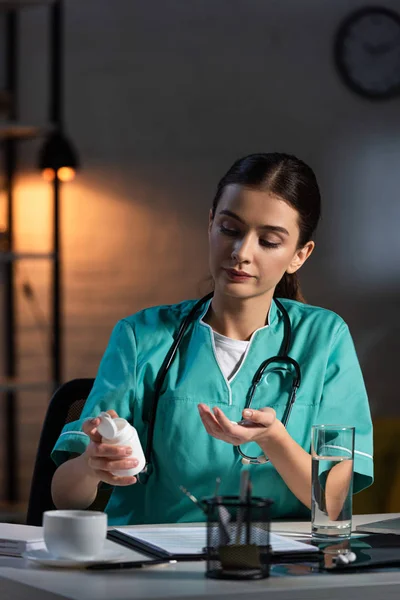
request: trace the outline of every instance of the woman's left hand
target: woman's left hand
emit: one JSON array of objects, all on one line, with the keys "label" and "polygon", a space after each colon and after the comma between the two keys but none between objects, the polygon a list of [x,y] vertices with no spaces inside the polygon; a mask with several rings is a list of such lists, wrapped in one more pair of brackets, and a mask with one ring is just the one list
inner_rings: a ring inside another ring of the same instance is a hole
[{"label": "woman's left hand", "polygon": [[275,427],[281,422],[276,419],[276,414],[274,409],[266,407],[259,410],[249,409],[245,409],[242,414],[244,419],[239,423],[234,423],[228,419],[221,409],[214,407],[212,412],[210,408],[204,404],[199,404],[198,407],[200,416],[205,428],[210,435],[216,438],[232,444],[236,446],[252,441],[259,443],[266,440],[273,426]]}]

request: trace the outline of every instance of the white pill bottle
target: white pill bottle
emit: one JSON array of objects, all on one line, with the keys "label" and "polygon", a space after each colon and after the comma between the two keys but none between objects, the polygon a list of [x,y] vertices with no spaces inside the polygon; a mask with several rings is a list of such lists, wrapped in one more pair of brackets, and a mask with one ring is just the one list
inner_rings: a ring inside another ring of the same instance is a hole
[{"label": "white pill bottle", "polygon": [[97,428],[101,436],[104,443],[115,445],[130,446],[132,449],[132,454],[128,458],[135,458],[140,462],[136,467],[128,469],[114,471],[112,475],[121,476],[134,476],[141,472],[144,468],[146,463],[145,457],[137,431],[128,421],[122,418],[117,418],[113,419],[108,413],[102,412],[99,417],[101,421]]}]

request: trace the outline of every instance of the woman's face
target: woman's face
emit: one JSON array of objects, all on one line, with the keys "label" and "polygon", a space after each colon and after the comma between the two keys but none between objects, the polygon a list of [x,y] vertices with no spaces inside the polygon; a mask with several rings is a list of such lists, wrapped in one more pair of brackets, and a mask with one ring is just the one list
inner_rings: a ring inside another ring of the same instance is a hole
[{"label": "woman's face", "polygon": [[285,272],[294,273],[305,261],[313,250],[314,242],[308,242],[303,248],[297,249],[299,236],[298,215],[297,211],[281,199],[267,192],[249,188],[236,184],[226,186],[219,202],[213,219],[210,212],[209,233],[209,260],[211,273],[215,284],[215,291],[231,296],[244,299],[264,295],[272,297],[275,288]]}]

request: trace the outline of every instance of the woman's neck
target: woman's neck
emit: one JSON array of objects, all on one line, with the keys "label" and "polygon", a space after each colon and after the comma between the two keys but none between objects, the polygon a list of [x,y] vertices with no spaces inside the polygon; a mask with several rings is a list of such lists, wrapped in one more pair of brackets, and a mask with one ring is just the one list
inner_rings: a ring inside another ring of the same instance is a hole
[{"label": "woman's neck", "polygon": [[259,297],[248,299],[243,299],[215,294],[208,310],[203,319],[212,329],[221,334],[232,339],[243,340],[249,340],[254,331],[266,325],[268,321],[268,315],[272,300],[273,291],[270,296],[263,295]]}]

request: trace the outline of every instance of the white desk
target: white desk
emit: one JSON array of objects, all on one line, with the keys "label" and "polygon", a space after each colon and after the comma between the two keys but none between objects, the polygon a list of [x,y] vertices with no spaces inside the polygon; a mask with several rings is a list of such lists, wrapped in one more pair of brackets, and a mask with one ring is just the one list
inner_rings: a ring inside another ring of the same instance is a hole
[{"label": "white desk", "polygon": [[[39,568],[18,558],[0,557],[0,600],[126,600],[145,600],[166,598],[181,600],[200,600],[222,598],[233,600],[319,600],[391,600],[398,600],[400,593],[400,572],[345,574],[330,574],[278,577],[249,582],[211,580],[204,577],[205,563],[183,563],[129,571],[94,571]],[[310,523],[288,522],[275,522],[271,528],[276,532],[305,533],[310,531]],[[384,518],[397,518],[400,514],[355,516],[354,525]]]}]

